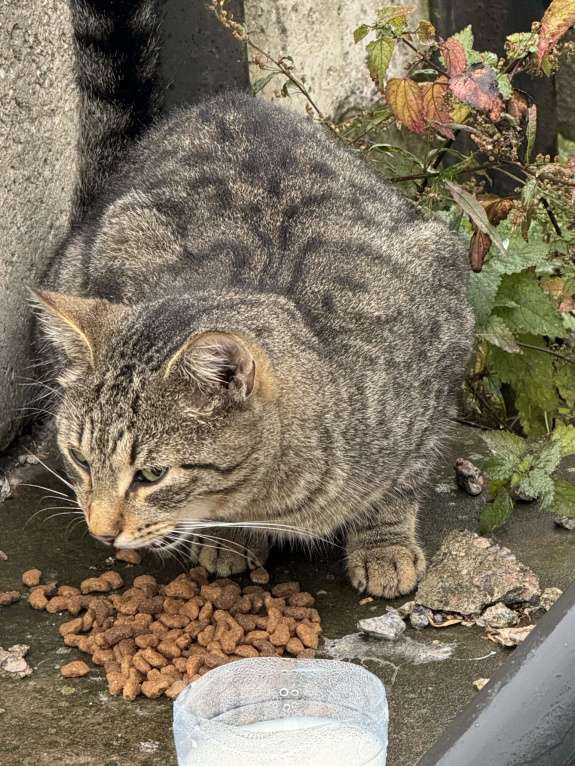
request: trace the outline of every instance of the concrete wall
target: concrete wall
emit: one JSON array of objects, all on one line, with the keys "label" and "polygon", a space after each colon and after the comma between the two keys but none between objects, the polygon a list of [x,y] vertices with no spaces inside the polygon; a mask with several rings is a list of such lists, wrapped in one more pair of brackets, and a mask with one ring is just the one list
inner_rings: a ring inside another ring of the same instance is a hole
[{"label": "concrete wall", "polygon": [[70,27],[66,3],[61,0],[2,0],[0,7],[0,195],[0,370],[0,449],[6,446],[15,432],[18,411],[24,402],[26,377],[31,375],[29,352],[29,314],[26,303],[27,286],[33,284],[53,246],[65,229],[74,174],[76,95],[72,79]]},{"label": "concrete wall", "polygon": [[[375,21],[376,13],[385,3],[381,0],[244,0],[246,24],[259,46],[277,58],[287,54],[293,56],[299,77],[304,72],[306,87],[323,113],[329,116],[341,116],[348,108],[372,103],[378,94],[367,72],[365,40],[354,46],[353,31],[361,24]],[[395,3],[417,8],[411,19],[427,18],[427,0],[395,0]],[[393,77],[402,72],[408,58],[405,49],[396,53],[389,70]],[[298,111],[305,111],[305,99],[299,95],[293,95],[288,99],[279,97],[284,104]],[[282,79],[278,77],[263,90],[263,95],[270,100],[276,100],[275,92],[281,87]],[[252,81],[266,74],[257,65],[251,64]]]}]

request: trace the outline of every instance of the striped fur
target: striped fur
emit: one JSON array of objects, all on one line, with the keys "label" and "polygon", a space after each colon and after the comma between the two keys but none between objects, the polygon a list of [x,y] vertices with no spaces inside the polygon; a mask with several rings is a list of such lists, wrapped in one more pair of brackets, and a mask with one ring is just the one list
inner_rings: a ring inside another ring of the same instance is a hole
[{"label": "striped fur", "polygon": [[[48,323],[66,322],[67,332],[55,340],[65,372],[63,398],[57,412],[58,439],[77,486],[78,495],[93,533],[114,537],[117,545],[184,546],[209,569],[224,576],[266,556],[269,537],[293,536],[307,540],[347,531],[347,569],[356,588],[391,598],[414,588],[426,559],[415,540],[417,503],[446,437],[456,395],[473,342],[472,317],[466,300],[467,270],[463,245],[438,221],[431,220],[384,181],[364,161],[306,119],[244,95],[229,93],[178,113],[151,129],[128,153],[116,174],[109,178],[98,201],[55,258],[44,285],[62,294],[40,296]],[[171,468],[158,485],[134,485],[134,477],[144,465]],[[91,464],[90,475],[75,463],[69,449],[80,451]],[[73,327],[90,347],[88,354],[68,332]],[[85,299],[107,299],[105,312]],[[104,153],[99,159],[106,175],[111,157]],[[200,544],[198,524],[211,530]],[[266,524],[269,536],[255,534]],[[97,137],[108,130],[102,122]]]}]

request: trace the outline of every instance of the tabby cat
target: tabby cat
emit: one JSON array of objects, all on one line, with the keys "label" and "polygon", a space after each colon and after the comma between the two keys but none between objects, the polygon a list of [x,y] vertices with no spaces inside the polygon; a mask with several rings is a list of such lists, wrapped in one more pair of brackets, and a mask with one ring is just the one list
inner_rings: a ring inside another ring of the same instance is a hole
[{"label": "tabby cat", "polygon": [[353,152],[309,120],[241,93],[225,93],[159,121],[157,80],[160,14],[156,0],[71,0],[81,104],[79,175],[71,231],[54,256],[37,297],[39,331],[57,350],[60,392],[56,410],[58,442],[92,535],[118,547],[183,548],[210,571],[224,577],[265,561],[270,543],[279,538],[313,540],[345,533],[345,562],[352,584],[361,591],[390,598],[410,592],[425,569],[425,556],[416,541],[418,499],[443,444],[472,341],[472,317],[466,300],[467,272],[462,245],[441,222],[428,219]]}]

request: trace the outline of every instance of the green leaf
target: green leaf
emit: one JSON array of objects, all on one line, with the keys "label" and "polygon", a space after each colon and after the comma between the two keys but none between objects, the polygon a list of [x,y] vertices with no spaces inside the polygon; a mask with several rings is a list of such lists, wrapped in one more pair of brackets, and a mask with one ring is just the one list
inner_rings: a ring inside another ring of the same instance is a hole
[{"label": "green leaf", "polygon": [[353,35],[354,43],[358,43],[368,35],[371,29],[368,25],[362,24],[354,30]]},{"label": "green leaf", "polygon": [[386,36],[381,36],[367,45],[368,57],[368,66],[371,77],[382,93],[385,89],[386,76],[390,61],[395,48],[396,42],[392,37]]},{"label": "green leaf", "polygon": [[391,28],[395,34],[400,35],[406,31],[407,27],[407,21],[406,17],[412,13],[414,9],[411,7],[394,4],[396,5],[386,5],[379,9],[377,13],[377,22],[378,26],[386,26]]},{"label": "green leaf", "polygon": [[261,91],[270,82],[280,73],[278,72],[274,72],[256,80],[251,84],[252,94],[255,95]]},{"label": "green leaf", "polygon": [[469,25],[462,30],[454,34],[453,37],[461,43],[467,54],[473,50],[474,41],[474,37],[471,25]]},{"label": "green leaf", "polygon": [[531,32],[521,32],[508,35],[505,42],[507,56],[510,61],[514,61],[525,57],[537,50],[538,37],[537,33]]},{"label": "green leaf", "polygon": [[499,87],[500,92],[505,101],[512,97],[513,92],[513,88],[510,77],[506,73],[497,72],[496,76]]},{"label": "green leaf", "polygon": [[[522,354],[509,354],[495,347],[490,347],[488,363],[488,367],[501,382],[509,384],[515,393],[515,403],[522,427],[528,435],[544,435],[547,431],[545,413],[555,413],[559,405],[554,376],[553,357],[545,353],[524,348]],[[535,345],[542,343],[542,339],[535,336],[527,335],[518,337],[518,341]]]},{"label": "green leaf", "polygon": [[436,30],[433,24],[429,20],[422,19],[419,23],[415,31],[415,33],[421,42],[428,42],[434,38],[436,34]]},{"label": "green leaf", "polygon": [[504,274],[496,299],[503,301],[514,301],[520,305],[516,308],[497,308],[497,314],[503,318],[508,326],[515,332],[527,332],[533,334],[558,338],[565,337],[566,331],[561,316],[555,307],[552,300],[543,290],[535,274],[529,271],[525,271],[515,274]]},{"label": "green leaf", "polygon": [[473,195],[457,184],[451,181],[447,181],[446,184],[454,200],[461,208],[467,214],[480,230],[489,235],[494,243],[505,257],[506,249],[495,228],[489,222],[484,208]]},{"label": "green leaf", "polygon": [[555,493],[553,506],[551,510],[558,515],[575,518],[575,486],[569,482],[561,479],[555,479]]},{"label": "green leaf", "polygon": [[468,297],[479,326],[486,326],[494,307],[495,298],[501,282],[501,274],[492,267],[490,267],[491,260],[483,268],[481,272],[471,274],[469,284],[468,293]]},{"label": "green leaf", "polygon": [[575,455],[575,426],[559,423],[555,428],[552,435],[552,439],[558,442],[562,457],[573,455]]},{"label": "green leaf", "polygon": [[555,381],[560,395],[567,404],[570,410],[575,409],[575,369],[574,365],[568,362],[560,361],[555,361]]},{"label": "green leaf", "polygon": [[539,469],[534,469],[527,474],[517,485],[518,492],[525,497],[535,499],[539,501],[542,510],[547,510],[553,505],[555,489],[555,482],[545,470]]},{"label": "green leaf", "polygon": [[533,464],[533,469],[541,470],[550,475],[557,469],[561,461],[561,443],[558,441],[552,439],[542,447],[538,454],[536,454]]},{"label": "green leaf", "polygon": [[528,444],[525,439],[508,431],[486,431],[481,433],[481,438],[485,441],[491,452],[497,455],[508,455],[514,458],[514,460],[519,460],[526,452],[528,448]]},{"label": "green leaf", "polygon": [[513,502],[511,496],[505,491],[500,491],[496,496],[494,500],[486,505],[481,513],[480,520],[480,532],[483,534],[491,532],[496,529],[504,525],[510,516],[513,510]]},{"label": "green leaf", "polygon": [[483,327],[478,327],[476,331],[479,338],[485,340],[509,353],[522,353],[521,349],[518,345],[512,331],[501,317],[492,314]]}]

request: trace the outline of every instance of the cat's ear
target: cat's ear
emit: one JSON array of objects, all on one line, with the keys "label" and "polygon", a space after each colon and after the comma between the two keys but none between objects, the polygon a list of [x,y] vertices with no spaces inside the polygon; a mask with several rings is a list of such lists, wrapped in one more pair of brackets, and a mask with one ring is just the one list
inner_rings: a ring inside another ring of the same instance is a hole
[{"label": "cat's ear", "polygon": [[256,385],[257,373],[256,359],[244,340],[235,334],[215,331],[196,334],[188,339],[168,361],[164,369],[164,377],[180,375],[196,384],[202,389],[226,388],[234,398],[244,400],[251,396]]},{"label": "cat's ear", "polygon": [[42,290],[31,290],[33,304],[37,310],[37,314],[44,327],[45,334],[51,342],[65,354],[73,365],[94,366],[97,350],[97,341],[102,332],[102,326],[112,304],[105,300],[84,298]]}]

